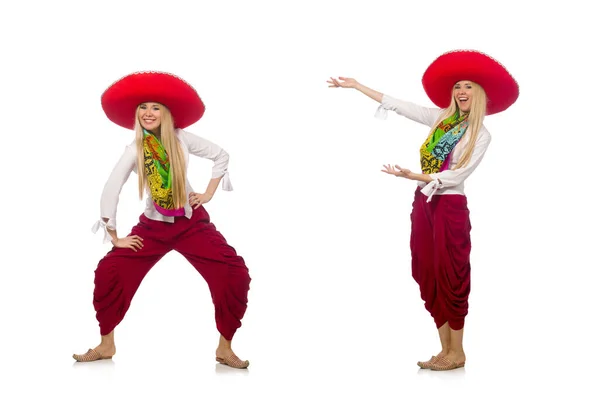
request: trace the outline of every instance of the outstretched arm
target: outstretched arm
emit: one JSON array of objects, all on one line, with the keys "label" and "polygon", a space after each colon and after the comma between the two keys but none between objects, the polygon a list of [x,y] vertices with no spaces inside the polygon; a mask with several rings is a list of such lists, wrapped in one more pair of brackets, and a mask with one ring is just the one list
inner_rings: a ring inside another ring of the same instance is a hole
[{"label": "outstretched arm", "polygon": [[351,78],[340,77],[336,79],[332,77],[327,82],[330,88],[350,88],[355,89],[381,104],[377,110],[376,117],[385,119],[387,115],[387,110],[391,110],[407,118],[430,127],[436,123],[441,111],[441,109],[424,107],[416,104],[391,97],[368,87]]},{"label": "outstretched arm", "polygon": [[335,88],[339,87],[344,88],[351,88],[355,89],[369,97],[377,102],[381,103],[383,98],[383,94],[362,84],[361,84],[352,78],[348,78],[340,77],[337,79],[331,77],[329,81],[327,81],[330,85],[329,87]]}]

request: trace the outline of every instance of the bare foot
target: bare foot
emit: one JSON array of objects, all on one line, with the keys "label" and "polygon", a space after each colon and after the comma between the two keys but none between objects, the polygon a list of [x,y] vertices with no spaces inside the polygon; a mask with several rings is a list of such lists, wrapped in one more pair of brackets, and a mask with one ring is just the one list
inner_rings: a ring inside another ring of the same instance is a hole
[{"label": "bare foot", "polygon": [[73,354],[74,359],[79,362],[88,362],[100,360],[105,359],[111,359],[116,352],[116,348],[113,343],[113,345],[100,344],[100,345],[93,349],[89,349],[86,353],[82,354]]}]

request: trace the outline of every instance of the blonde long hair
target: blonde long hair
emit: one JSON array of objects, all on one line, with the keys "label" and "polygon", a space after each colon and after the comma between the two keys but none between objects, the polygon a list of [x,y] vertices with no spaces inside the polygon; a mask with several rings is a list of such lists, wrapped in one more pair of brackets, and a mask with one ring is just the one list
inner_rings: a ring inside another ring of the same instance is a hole
[{"label": "blonde long hair", "polygon": [[[472,97],[471,106],[468,117],[469,123],[468,129],[470,132],[464,153],[463,153],[454,169],[460,168],[466,165],[470,160],[473,153],[479,132],[483,124],[483,120],[486,114],[487,108],[487,97],[483,88],[476,83],[471,81],[472,87]],[[430,134],[436,130],[439,123],[445,119],[455,114],[459,109],[458,105],[454,97],[452,89],[450,104],[446,109],[443,109],[443,111],[430,132]]]},{"label": "blonde long hair", "polygon": [[[176,136],[172,115],[168,108],[158,103],[161,116],[160,133],[160,140],[164,147],[170,162],[170,172],[172,180],[172,188],[173,200],[175,208],[180,208],[184,206],[186,202],[186,172],[184,155],[180,143]],[[148,184],[144,166],[143,129],[139,120],[139,112],[141,105],[136,108],[135,121],[135,127],[137,158],[138,182],[140,201],[143,197],[143,193]]]}]

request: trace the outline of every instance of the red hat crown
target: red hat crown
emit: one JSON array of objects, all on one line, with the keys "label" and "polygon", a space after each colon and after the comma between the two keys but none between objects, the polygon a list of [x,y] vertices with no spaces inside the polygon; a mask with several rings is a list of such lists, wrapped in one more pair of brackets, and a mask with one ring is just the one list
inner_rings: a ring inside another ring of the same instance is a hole
[{"label": "red hat crown", "polygon": [[203,115],[205,111],[205,106],[195,89],[187,82],[181,78],[171,73],[158,71],[139,71],[127,75],[115,81],[102,93],[101,100],[102,108],[109,119],[118,125],[132,130],[135,125],[135,112],[139,104],[146,102],[156,102],[162,104],[170,110],[176,128],[184,128],[198,121]]},{"label": "red hat crown", "polygon": [[452,89],[456,82],[463,80],[469,80],[475,82],[483,88],[488,99],[487,110],[488,115],[504,111],[516,101],[519,95],[519,85],[505,67],[498,61],[486,54],[476,50],[454,50],[445,53],[436,58],[425,71],[422,79],[422,83],[426,93],[433,103],[440,108],[446,108],[451,97]]}]

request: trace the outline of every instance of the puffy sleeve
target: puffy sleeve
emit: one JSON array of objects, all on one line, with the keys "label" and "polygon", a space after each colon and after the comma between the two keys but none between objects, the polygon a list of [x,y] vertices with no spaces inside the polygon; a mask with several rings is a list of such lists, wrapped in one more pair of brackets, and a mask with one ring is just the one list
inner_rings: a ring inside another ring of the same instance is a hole
[{"label": "puffy sleeve", "polygon": [[[133,143],[126,147],[121,157],[113,169],[105,185],[101,196],[100,207],[101,218],[93,225],[92,230],[95,234],[99,228],[103,228],[104,232],[104,243],[108,242],[112,239],[108,233],[107,229],[116,230],[116,218],[119,196],[123,186],[129,177],[134,168],[136,161],[136,157],[135,144]],[[108,222],[104,222],[103,218],[107,218]]]},{"label": "puffy sleeve", "polygon": [[233,189],[229,176],[228,168],[229,160],[229,154],[219,146],[212,142],[184,130],[179,130],[180,137],[187,146],[190,153],[196,156],[212,160],[214,163],[212,170],[212,179],[223,177],[222,186],[223,190],[228,191],[232,191]]},{"label": "puffy sleeve", "polygon": [[414,121],[431,127],[435,124],[442,110],[435,108],[428,108],[409,102],[397,99],[384,94],[381,104],[376,111],[375,116],[380,119],[386,119],[388,110],[394,111],[396,113]]}]

